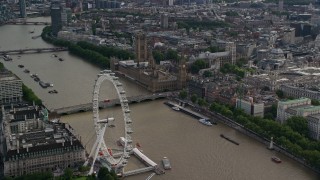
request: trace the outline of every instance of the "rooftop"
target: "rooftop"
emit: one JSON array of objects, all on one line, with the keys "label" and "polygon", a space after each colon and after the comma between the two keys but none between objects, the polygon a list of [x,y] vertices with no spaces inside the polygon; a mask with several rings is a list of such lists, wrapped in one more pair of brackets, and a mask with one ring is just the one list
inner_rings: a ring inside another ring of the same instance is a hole
[{"label": "rooftop", "polygon": [[288,104],[297,103],[301,103],[309,101],[312,101],[308,98],[298,98],[300,99],[289,100],[283,101],[279,101],[280,104]]}]

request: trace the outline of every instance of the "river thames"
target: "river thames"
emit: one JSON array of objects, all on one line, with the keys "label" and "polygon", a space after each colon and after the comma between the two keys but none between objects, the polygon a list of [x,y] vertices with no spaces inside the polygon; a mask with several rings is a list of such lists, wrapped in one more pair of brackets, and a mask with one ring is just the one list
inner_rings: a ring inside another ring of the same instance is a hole
[{"label": "river thames", "polygon": [[[158,100],[130,105],[134,133],[132,135],[134,143],[139,142],[145,155],[157,163],[161,163],[161,159],[165,156],[169,158],[172,166],[172,170],[166,171],[166,175],[155,176],[151,179],[188,180],[196,180],[200,179],[207,180],[268,180],[272,179],[281,180],[315,180],[320,178],[317,174],[298,163],[274,151],[270,151],[262,144],[228,127],[221,124],[211,127],[204,126],[191,117],[171,109],[163,104],[164,100]],[[48,108],[52,109],[91,102],[93,86],[100,69],[86,62],[80,58],[71,55],[67,52],[53,53],[65,60],[61,62],[50,53],[24,54],[19,57],[12,54],[13,62],[5,62],[1,59],[5,66],[20,77],[26,85],[32,89],[43,101]],[[32,36],[40,35],[43,26],[21,25],[6,25],[0,27],[0,50],[31,48],[54,47],[46,43],[41,38],[31,39]],[[92,112],[85,112],[61,117],[62,121],[70,124],[79,134],[88,152],[95,139],[92,116]],[[105,137],[110,144],[114,144],[116,139],[123,135],[123,127],[120,106],[100,111],[102,116],[115,116],[117,124],[115,128],[108,130]],[[24,73],[22,68],[17,67],[20,63],[32,73],[37,73],[41,80],[52,83],[59,94],[50,94],[30,78],[30,74]],[[127,96],[141,95],[149,93],[142,88],[128,81],[122,79]],[[111,83],[106,83],[101,88],[100,99],[111,99],[117,97]],[[126,170],[142,167],[141,163],[134,158],[130,158]],[[239,142],[239,147],[220,137],[222,133]],[[130,180],[146,179],[151,173],[143,174],[126,178]],[[280,157],[284,163],[278,164],[271,161],[270,157],[275,155]],[[32,21],[44,21],[42,17]],[[32,30],[36,31],[32,35],[28,32]]]}]

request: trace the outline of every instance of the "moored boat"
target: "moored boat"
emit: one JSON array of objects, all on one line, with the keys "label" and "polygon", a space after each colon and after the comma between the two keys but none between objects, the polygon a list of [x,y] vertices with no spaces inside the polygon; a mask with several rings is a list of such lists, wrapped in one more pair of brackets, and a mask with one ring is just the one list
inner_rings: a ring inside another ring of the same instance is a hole
[{"label": "moored boat", "polygon": [[176,111],[179,111],[181,109],[179,107],[175,106],[173,106],[172,109]]},{"label": "moored boat", "polygon": [[4,55],[3,58],[5,61],[11,61],[13,59],[8,55]]},{"label": "moored boat", "polygon": [[271,157],[271,160],[277,163],[281,163],[282,162],[281,159],[275,156]]},{"label": "moored boat", "polygon": [[171,169],[171,165],[169,159],[166,157],[165,156],[162,160],[163,167],[166,171],[167,170]]},{"label": "moored boat", "polygon": [[46,83],[42,81],[39,81],[39,85],[43,88],[46,88],[50,86]]},{"label": "moored boat", "polygon": [[25,66],[20,64],[18,66],[19,68],[23,68]]},{"label": "moored boat", "polygon": [[30,71],[27,69],[24,70],[25,73],[29,73]]},{"label": "moored boat", "polygon": [[53,94],[57,94],[59,92],[56,90],[51,90],[49,91],[48,92],[48,93]]},{"label": "moored boat", "polygon": [[203,119],[199,119],[199,122],[203,124],[208,126],[212,126],[212,124],[209,120],[202,118]]}]

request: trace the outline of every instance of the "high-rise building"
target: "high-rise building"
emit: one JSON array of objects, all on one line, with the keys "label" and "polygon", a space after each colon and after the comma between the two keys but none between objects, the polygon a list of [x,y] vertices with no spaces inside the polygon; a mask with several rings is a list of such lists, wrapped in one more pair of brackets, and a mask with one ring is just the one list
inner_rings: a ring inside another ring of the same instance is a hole
[{"label": "high-rise building", "polygon": [[23,94],[22,91],[22,80],[21,80],[16,76],[9,72],[5,70],[1,70],[3,71],[0,71],[0,104],[4,104],[16,102],[20,102],[22,99]]},{"label": "high-rise building", "polygon": [[57,36],[58,32],[61,30],[62,26],[62,18],[61,14],[62,10],[60,3],[56,2],[52,2],[51,7],[51,16],[52,30],[52,34],[55,36]]},{"label": "high-rise building", "polygon": [[138,64],[139,67],[139,63],[147,60],[148,55],[147,44],[147,39],[146,34],[140,31],[141,32],[137,32],[135,36],[135,47],[136,61]]},{"label": "high-rise building", "polygon": [[175,1],[172,0],[168,0],[168,4],[169,6],[173,6],[173,2]]},{"label": "high-rise building", "polygon": [[244,110],[244,112],[250,115],[255,116],[264,117],[264,104],[262,103],[254,103],[252,97],[249,97],[249,101],[242,99],[236,99],[236,107]]},{"label": "high-rise building", "polygon": [[161,14],[160,20],[161,28],[167,29],[168,27],[168,21],[169,19],[168,14]]},{"label": "high-rise building", "polygon": [[19,2],[20,14],[21,18],[26,18],[27,14],[26,13],[26,4],[25,0],[19,0]]},{"label": "high-rise building", "polygon": [[279,10],[279,11],[283,11],[283,4],[284,4],[283,0],[279,0],[279,5],[278,3],[279,8],[278,6]]}]

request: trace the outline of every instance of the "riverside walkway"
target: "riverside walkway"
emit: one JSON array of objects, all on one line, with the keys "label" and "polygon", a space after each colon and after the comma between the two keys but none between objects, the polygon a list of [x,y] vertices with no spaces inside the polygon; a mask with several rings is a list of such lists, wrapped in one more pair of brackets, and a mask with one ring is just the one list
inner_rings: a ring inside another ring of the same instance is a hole
[{"label": "riverside walkway", "polygon": [[[210,111],[210,110],[204,108],[200,108],[201,112],[200,113],[207,116],[236,130],[241,133],[253,138],[263,144],[264,144],[267,148],[270,143],[270,140],[266,138],[247,128],[231,119],[219,113]],[[310,168],[310,169],[319,174],[320,174],[320,170],[314,168],[307,164],[302,158],[295,156],[289,151],[281,146],[278,145],[274,143],[273,148],[274,146],[273,150],[277,151],[298,162],[306,167]],[[185,106],[189,106],[192,109],[196,109],[196,108],[192,103],[188,103],[184,101],[177,98],[174,99],[180,103],[185,104]]]}]

